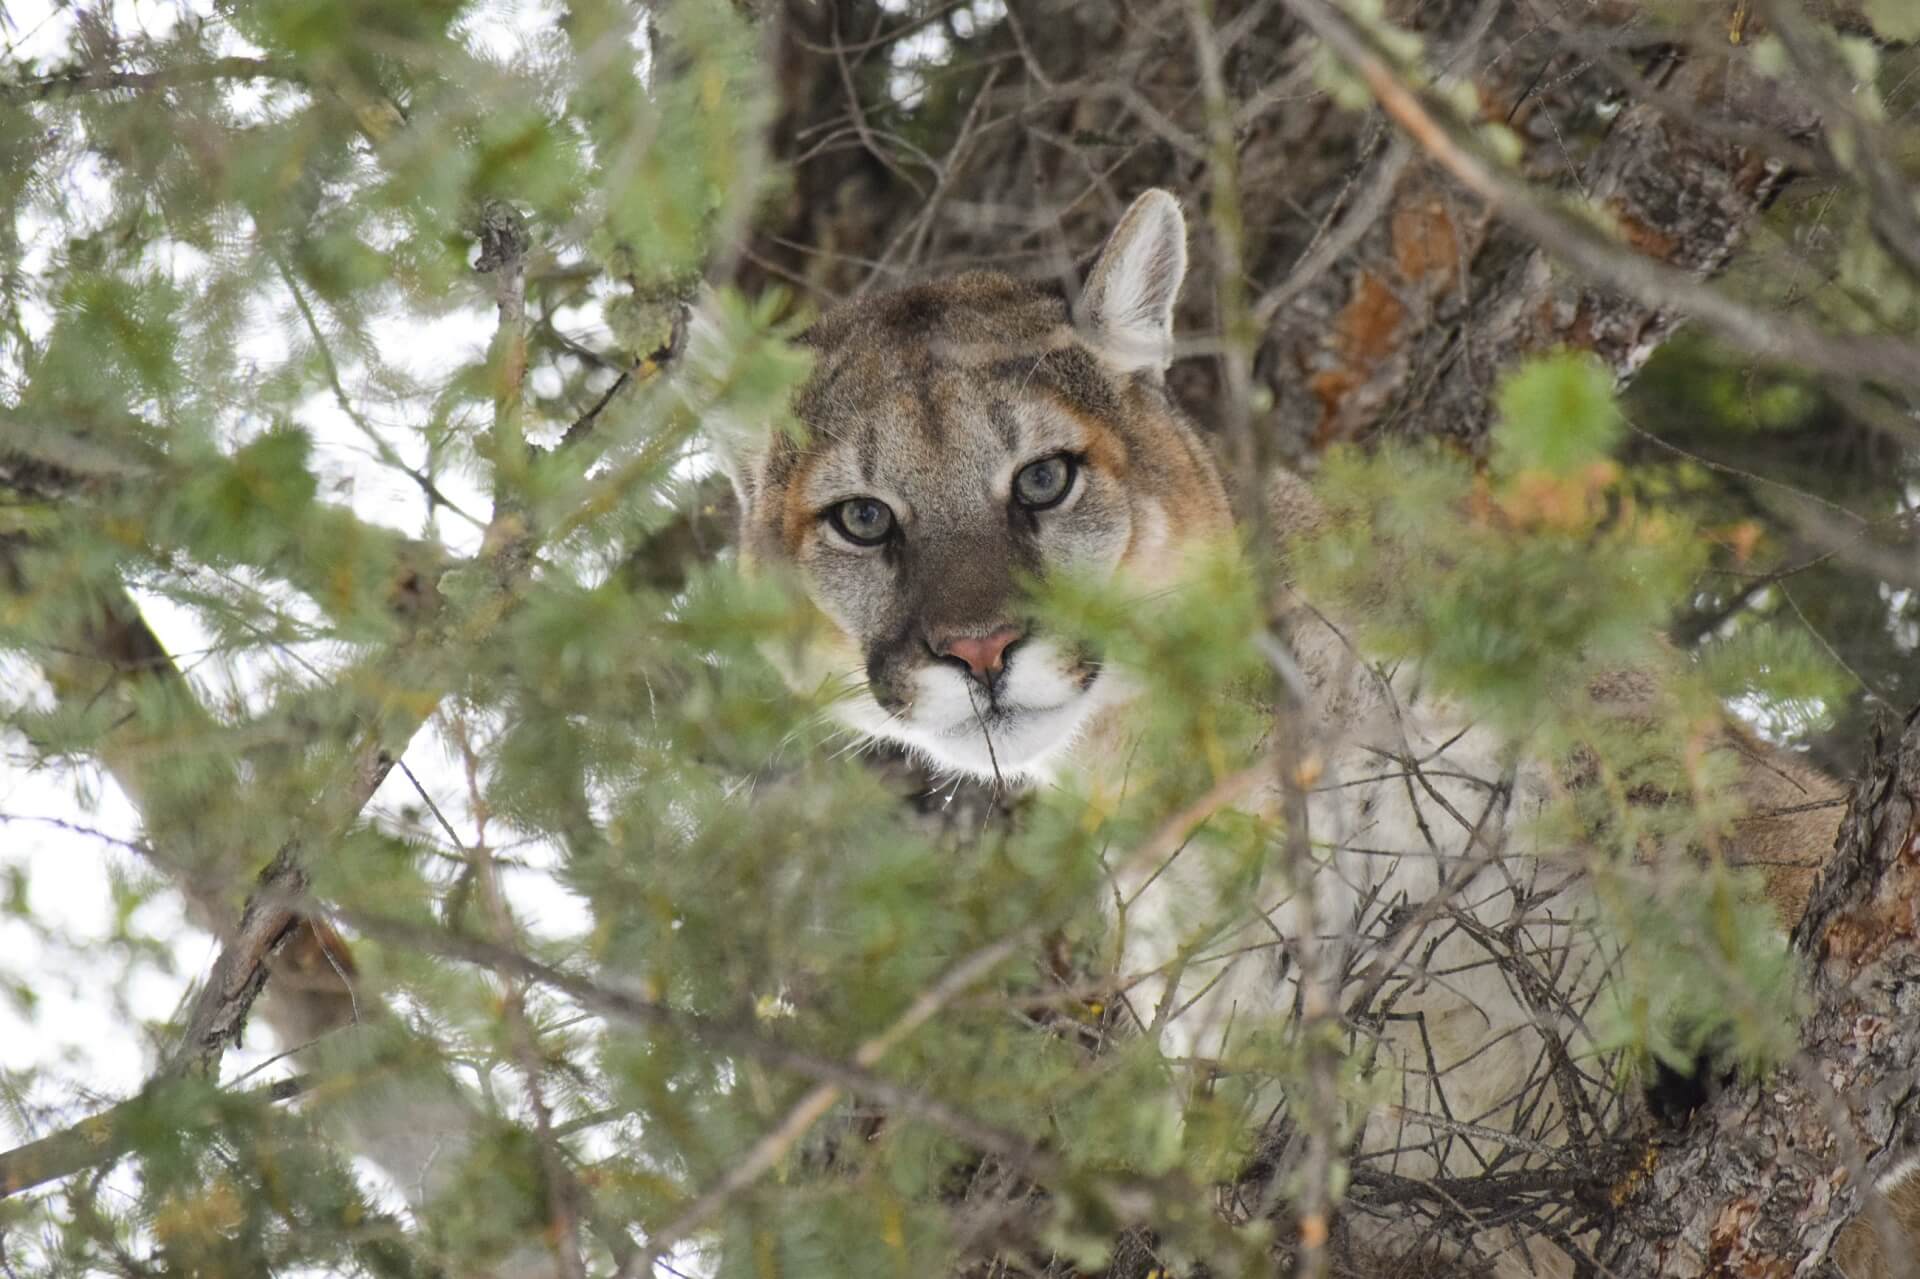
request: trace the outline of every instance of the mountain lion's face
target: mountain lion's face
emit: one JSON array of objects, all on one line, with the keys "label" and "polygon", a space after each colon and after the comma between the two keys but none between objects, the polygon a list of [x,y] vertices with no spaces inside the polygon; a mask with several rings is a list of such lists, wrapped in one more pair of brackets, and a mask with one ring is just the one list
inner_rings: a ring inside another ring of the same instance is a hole
[{"label": "mountain lion's face", "polygon": [[1172,404],[1160,379],[1170,348],[1171,307],[1185,267],[1184,224],[1172,198],[1155,190],[1136,200],[1092,271],[1077,325],[1063,297],[993,272],[968,274],[840,306],[807,332],[816,367],[794,404],[807,440],[775,438],[726,457],[742,499],[742,556],[746,565],[795,567],[825,622],[818,640],[785,674],[802,689],[830,680],[842,693],[834,712],[854,730],[915,748],[937,766],[967,774],[1010,779],[1042,775],[1099,713],[1126,700],[1138,679],[1054,635],[1021,597],[1020,584],[1055,570],[1128,576],[1146,589],[1165,585],[1179,570],[1183,549],[1229,528],[1225,495],[1205,447]]}]

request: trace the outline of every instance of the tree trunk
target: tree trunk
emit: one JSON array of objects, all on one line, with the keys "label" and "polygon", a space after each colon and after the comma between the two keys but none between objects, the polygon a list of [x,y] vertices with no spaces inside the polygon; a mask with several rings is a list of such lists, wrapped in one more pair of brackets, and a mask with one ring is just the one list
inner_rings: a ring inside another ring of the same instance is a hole
[{"label": "tree trunk", "polygon": [[[1803,1026],[1799,1058],[1769,1079],[1730,1090],[1696,1114],[1684,1131],[1651,1147],[1646,1170],[1622,1185],[1621,1228],[1602,1258],[1614,1274],[1664,1277],[1838,1275],[1859,1279],[1912,1273],[1911,1245],[1901,1236],[1886,1248],[1881,1270],[1858,1268],[1871,1249],[1879,1208],[1866,1212],[1865,1188],[1910,1165],[1920,1126],[1913,1102],[1920,1080],[1920,711],[1893,732],[1884,724],[1872,743],[1838,845],[1793,941],[1809,962],[1812,1012]],[[1915,1225],[1909,1194],[1885,1205],[1883,1226]],[[1855,1262],[1841,1272],[1834,1258]]]}]

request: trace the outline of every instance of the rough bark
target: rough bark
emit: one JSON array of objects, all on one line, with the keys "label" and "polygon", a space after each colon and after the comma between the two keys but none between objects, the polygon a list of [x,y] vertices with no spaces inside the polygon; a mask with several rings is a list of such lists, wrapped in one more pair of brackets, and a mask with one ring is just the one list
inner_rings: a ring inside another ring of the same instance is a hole
[{"label": "rough bark", "polygon": [[[1620,1186],[1621,1226],[1602,1258],[1613,1273],[1692,1279],[1697,1276],[1837,1276],[1833,1252],[1858,1256],[1872,1244],[1868,1187],[1898,1170],[1920,1145],[1920,1114],[1913,1103],[1920,1086],[1920,711],[1897,726],[1884,725],[1872,742],[1838,845],[1793,942],[1809,961],[1812,1012],[1803,1026],[1799,1059],[1767,1079],[1729,1091],[1695,1115],[1686,1130],[1653,1146],[1642,1170]],[[1846,1271],[1851,1276],[1901,1274],[1898,1268]],[[1910,1245],[1897,1245],[1886,1253],[1895,1265]],[[1884,1215],[1891,1226],[1905,1209],[1896,1203]]]}]

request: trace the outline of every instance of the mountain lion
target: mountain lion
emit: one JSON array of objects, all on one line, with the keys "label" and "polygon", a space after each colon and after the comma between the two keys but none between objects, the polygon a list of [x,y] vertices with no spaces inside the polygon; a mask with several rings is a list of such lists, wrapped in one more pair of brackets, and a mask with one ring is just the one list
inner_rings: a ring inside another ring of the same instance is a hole
[{"label": "mountain lion", "polygon": [[[1135,731],[1133,714],[1154,689],[1151,673],[1116,668],[1061,639],[1022,609],[1017,583],[1052,570],[1122,576],[1145,593],[1177,588],[1196,550],[1224,543],[1235,532],[1229,498],[1209,446],[1175,404],[1162,378],[1173,351],[1173,307],[1186,270],[1186,227],[1179,205],[1161,190],[1140,195],[1108,238],[1076,305],[1059,292],[998,273],[978,271],[847,303],[827,313],[804,334],[816,364],[794,403],[804,440],[760,425],[709,421],[710,432],[740,495],[740,559],[747,571],[778,566],[796,572],[825,623],[804,652],[784,655],[785,675],[797,688],[843,690],[832,711],[853,731],[906,747],[939,770],[1040,786],[1111,769]],[[1190,1063],[1202,1084],[1209,1064],[1236,1052],[1235,1021],[1283,1020],[1293,1008],[1299,974],[1273,939],[1297,937],[1306,918],[1362,966],[1398,981],[1392,1017],[1370,1028],[1398,1105],[1379,1105],[1361,1121],[1354,1150],[1409,1178],[1472,1174],[1522,1149],[1551,1149],[1567,1140],[1567,1096],[1545,1084],[1541,1062],[1555,1053],[1576,1072],[1594,1048],[1580,1013],[1604,965],[1572,934],[1579,875],[1564,859],[1537,855],[1523,843],[1557,779],[1543,765],[1513,760],[1506,742],[1424,687],[1413,663],[1386,674],[1354,652],[1337,620],[1297,608],[1292,640],[1320,767],[1306,810],[1314,848],[1327,850],[1307,898],[1267,885],[1223,908],[1204,865],[1163,864],[1119,868],[1112,900],[1124,904],[1116,981],[1171,1061]],[[1816,868],[1832,848],[1842,790],[1834,781],[1728,727],[1724,740],[1747,758],[1740,785],[1749,809],[1734,859],[1768,867],[1769,892],[1786,923],[1798,917]],[[1319,515],[1305,484],[1285,475],[1274,481],[1272,525],[1284,537],[1311,527]],[[1562,954],[1557,992],[1522,988],[1500,962],[1520,953]],[[1499,1268],[1510,1274],[1564,1267],[1557,1251],[1505,1240]],[[1390,949],[1377,944],[1432,900],[1454,906],[1447,928],[1403,929]],[[1623,676],[1607,691],[1626,715],[1653,696],[1648,681]],[[690,364],[718,359],[712,325],[696,318]],[[1246,805],[1272,805],[1273,793],[1249,794]]]}]

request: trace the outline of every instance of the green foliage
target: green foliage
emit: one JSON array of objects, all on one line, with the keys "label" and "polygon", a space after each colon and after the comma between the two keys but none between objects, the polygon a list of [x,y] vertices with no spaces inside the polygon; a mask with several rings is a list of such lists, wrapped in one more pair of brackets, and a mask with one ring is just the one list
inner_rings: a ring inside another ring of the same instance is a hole
[{"label": "green foliage", "polygon": [[1900,41],[1920,41],[1920,9],[1905,0],[1866,0],[1866,12],[1875,29],[1886,39]]},{"label": "green foliage", "polygon": [[[1523,462],[1537,454],[1569,464],[1581,454],[1539,442],[1565,421],[1566,400],[1558,387],[1539,396],[1550,426],[1532,421],[1511,445],[1505,423],[1495,441],[1496,477],[1476,479],[1467,461],[1431,450],[1386,449],[1371,457],[1348,453],[1329,460],[1322,487],[1334,527],[1296,556],[1309,593],[1340,602],[1362,620],[1369,645],[1390,656],[1420,656],[1440,679],[1515,731],[1530,732],[1546,709],[1604,669],[1655,662],[1654,637],[1674,600],[1698,571],[1702,548],[1689,529],[1660,513],[1612,503],[1619,472],[1606,462],[1589,462],[1578,474],[1527,467]],[[1544,378],[1521,375],[1530,393],[1559,379],[1553,371]],[[1511,392],[1503,398],[1510,411],[1527,400]]]},{"label": "green foliage", "polygon": [[1496,397],[1500,420],[1494,433],[1493,467],[1497,473],[1510,478],[1533,469],[1563,478],[1609,457],[1624,428],[1612,394],[1612,378],[1593,356],[1560,354],[1529,362],[1505,381]]},{"label": "green foliage", "polygon": [[[1915,473],[1870,395],[1845,395],[1789,372],[1768,373],[1743,367],[1709,341],[1682,338],[1656,356],[1626,399],[1636,422],[1681,453],[1648,444],[1635,449],[1629,480],[1637,497],[1686,516],[1713,544],[1707,571],[1691,586],[1673,627],[1674,637],[1695,648],[1720,638],[1791,644],[1839,672],[1839,681],[1816,709],[1804,689],[1752,709],[1772,739],[1808,745],[1829,771],[1842,775],[1852,768],[1872,713],[1866,690],[1891,705],[1908,704],[1918,694],[1913,653],[1920,626],[1920,593],[1889,589],[1811,528],[1812,511],[1860,524],[1866,546],[1899,527]],[[1761,659],[1789,670],[1800,663],[1792,652]],[[1738,696],[1731,683],[1720,681],[1722,691]]]},{"label": "green foliage", "polygon": [[1682,1073],[1691,1073],[1703,1055],[1759,1075],[1787,1061],[1798,1046],[1796,1030],[1802,1005],[1797,967],[1761,890],[1759,874],[1715,864],[1696,874],[1599,875],[1606,919],[1620,946],[1619,969],[1596,1013],[1597,1042],[1605,1051],[1620,1051],[1622,1067],[1640,1067],[1653,1058]]},{"label": "green foliage", "polygon": [[1715,694],[1727,702],[1739,704],[1758,720],[1764,735],[1774,740],[1801,740],[1824,727],[1833,719],[1833,708],[1843,702],[1848,687],[1844,675],[1806,632],[1763,624],[1742,625],[1723,638],[1704,646],[1698,655],[1700,675]]}]

